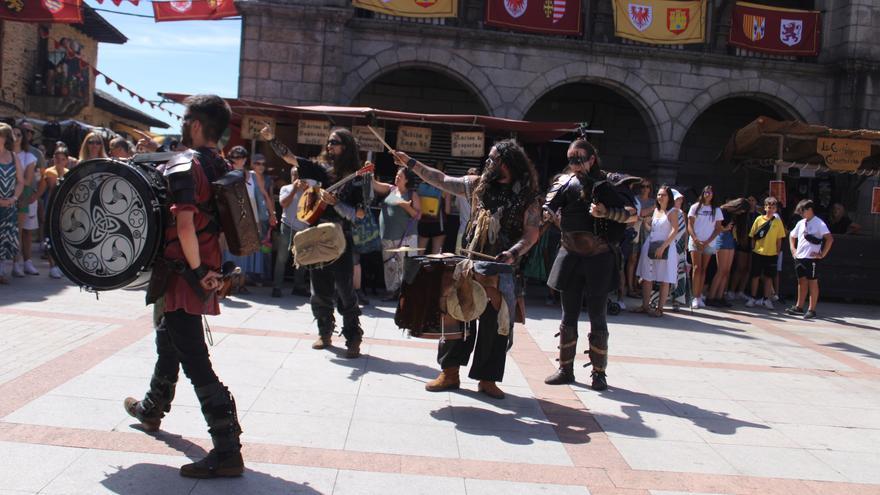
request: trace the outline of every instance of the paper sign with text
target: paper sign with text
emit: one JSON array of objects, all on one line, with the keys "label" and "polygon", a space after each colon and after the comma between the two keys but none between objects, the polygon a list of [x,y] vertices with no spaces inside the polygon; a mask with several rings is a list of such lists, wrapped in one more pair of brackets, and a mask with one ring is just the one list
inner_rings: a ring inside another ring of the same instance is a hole
[{"label": "paper sign with text", "polygon": [[330,133],[330,124],[328,121],[312,120],[299,120],[297,130],[297,143],[304,144],[324,146],[326,143]]},{"label": "paper sign with text", "polygon": [[[368,128],[367,126],[353,126],[352,129],[353,134],[357,140],[360,150],[364,151],[381,152],[385,150],[384,146]],[[373,127],[382,139],[385,139],[385,128]]]},{"label": "paper sign with text", "polygon": [[397,136],[397,149],[404,151],[426,153],[430,152],[432,132],[430,128],[406,126],[399,126]]},{"label": "paper sign with text", "polygon": [[268,124],[273,134],[275,134],[276,128],[276,122],[274,118],[252,115],[245,115],[242,120],[241,127],[241,138],[247,140],[255,139],[262,140],[260,136],[260,130]]},{"label": "paper sign with text", "polygon": [[453,132],[451,135],[451,153],[453,157],[484,157],[485,137],[483,132]]}]

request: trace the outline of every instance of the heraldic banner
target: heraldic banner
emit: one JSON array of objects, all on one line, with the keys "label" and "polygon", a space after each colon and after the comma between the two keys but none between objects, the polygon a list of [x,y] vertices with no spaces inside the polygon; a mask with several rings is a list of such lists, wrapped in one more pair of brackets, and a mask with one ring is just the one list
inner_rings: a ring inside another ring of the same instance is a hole
[{"label": "heraldic banner", "polygon": [[652,44],[689,44],[705,42],[706,0],[679,1],[663,0],[613,0],[614,8],[615,36]]},{"label": "heraldic banner", "polygon": [[238,16],[239,14],[232,0],[189,0],[161,1],[157,0],[152,3],[156,22],[192,20],[215,20],[229,17]]},{"label": "heraldic banner", "polygon": [[82,12],[82,0],[9,0],[0,2],[0,19],[23,22],[70,23],[79,24],[83,23]]},{"label": "heraldic banner", "polygon": [[582,29],[581,0],[486,0],[486,25],[518,31],[555,35],[581,35]]},{"label": "heraldic banner", "polygon": [[457,17],[458,0],[352,0],[352,5],[355,7],[393,16],[407,17],[440,18]]},{"label": "heraldic banner", "polygon": [[787,55],[816,56],[819,52],[819,12],[771,7],[737,1],[733,11],[729,40],[729,44],[758,52]]}]

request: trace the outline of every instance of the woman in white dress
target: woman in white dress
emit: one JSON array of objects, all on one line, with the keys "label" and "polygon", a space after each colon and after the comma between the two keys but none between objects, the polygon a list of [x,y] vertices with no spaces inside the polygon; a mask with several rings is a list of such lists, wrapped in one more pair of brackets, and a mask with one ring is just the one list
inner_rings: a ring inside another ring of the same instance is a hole
[{"label": "woman in white dress", "polygon": [[[652,316],[661,316],[668,297],[670,285],[677,283],[678,263],[678,253],[673,245],[676,240],[679,229],[679,210],[673,207],[671,189],[667,186],[663,186],[657,191],[656,204],[651,220],[649,236],[642,246],[637,272],[637,276],[641,279],[642,289],[642,306],[633,311],[646,313]],[[660,297],[656,310],[650,307],[651,288],[654,282],[660,282]]]}]

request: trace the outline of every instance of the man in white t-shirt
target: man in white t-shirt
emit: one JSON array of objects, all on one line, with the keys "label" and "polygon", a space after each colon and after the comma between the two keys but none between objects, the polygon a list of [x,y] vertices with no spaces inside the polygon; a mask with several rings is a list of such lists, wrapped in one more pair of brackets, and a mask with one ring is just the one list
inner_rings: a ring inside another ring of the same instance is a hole
[{"label": "man in white t-shirt", "polygon": [[[272,297],[281,297],[284,276],[290,258],[292,238],[296,233],[310,226],[297,218],[297,210],[299,201],[306,188],[315,185],[315,181],[308,179],[299,179],[297,167],[291,167],[290,172],[291,184],[283,186],[279,192],[279,200],[282,207],[282,214],[280,231],[277,237],[276,257],[273,278],[273,283]],[[305,269],[296,269],[294,281],[293,295],[310,296],[309,289],[304,287],[305,281]]]},{"label": "man in white t-shirt", "polygon": [[[833,236],[825,223],[819,218],[815,216],[813,200],[805,199],[797,204],[796,213],[802,217],[790,234],[789,238],[791,251],[794,259],[798,282],[797,303],[786,310],[787,314],[801,316],[808,320],[816,317],[816,306],[819,298],[818,267],[820,260],[825,258],[830,250],[833,240]],[[809,291],[809,309],[804,313],[804,304]]]}]

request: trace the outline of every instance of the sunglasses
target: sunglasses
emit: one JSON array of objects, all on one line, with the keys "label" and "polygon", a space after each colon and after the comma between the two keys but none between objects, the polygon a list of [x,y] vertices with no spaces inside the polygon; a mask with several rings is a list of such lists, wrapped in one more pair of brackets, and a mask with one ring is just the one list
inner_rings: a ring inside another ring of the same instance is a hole
[{"label": "sunglasses", "polygon": [[339,140],[332,139],[327,141],[327,145],[329,146],[333,146],[342,145],[343,143]]},{"label": "sunglasses", "polygon": [[491,166],[495,164],[497,159],[497,158],[490,156],[488,156],[485,162],[485,166]]},{"label": "sunglasses", "polygon": [[589,159],[581,156],[574,156],[569,158],[568,159],[568,164],[571,165],[581,165],[587,162],[588,160]]}]

